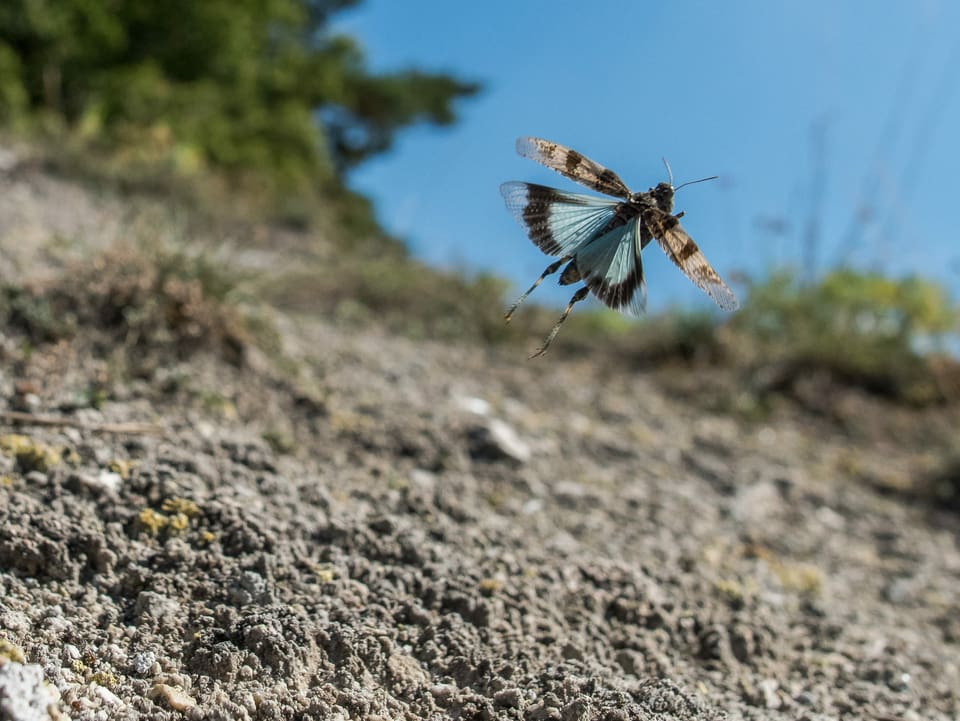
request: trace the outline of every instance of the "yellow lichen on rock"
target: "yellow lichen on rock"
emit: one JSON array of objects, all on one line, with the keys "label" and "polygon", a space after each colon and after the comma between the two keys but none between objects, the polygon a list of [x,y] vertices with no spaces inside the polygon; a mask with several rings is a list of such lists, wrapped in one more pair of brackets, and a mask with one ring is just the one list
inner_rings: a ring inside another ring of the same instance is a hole
[{"label": "yellow lichen on rock", "polygon": [[22,649],[17,645],[4,638],[0,638],[0,666],[8,661],[22,664],[26,662],[26,658]]},{"label": "yellow lichen on rock", "polygon": [[180,533],[189,527],[191,519],[200,514],[200,508],[195,502],[189,499],[177,497],[172,497],[164,500],[161,504],[161,511],[157,511],[151,508],[145,508],[141,510],[137,517],[140,527],[151,535],[155,536],[165,529],[171,533]]},{"label": "yellow lichen on rock", "polygon": [[197,516],[200,512],[199,506],[193,501],[189,499],[177,497],[172,497],[164,500],[160,508],[165,512],[171,514],[180,514],[190,518]]},{"label": "yellow lichen on rock", "polygon": [[62,455],[60,451],[44,443],[35,441],[28,436],[20,434],[7,434],[0,437],[0,449],[7,455],[16,459],[18,465],[23,472],[36,471],[46,472],[60,463],[62,459]]}]

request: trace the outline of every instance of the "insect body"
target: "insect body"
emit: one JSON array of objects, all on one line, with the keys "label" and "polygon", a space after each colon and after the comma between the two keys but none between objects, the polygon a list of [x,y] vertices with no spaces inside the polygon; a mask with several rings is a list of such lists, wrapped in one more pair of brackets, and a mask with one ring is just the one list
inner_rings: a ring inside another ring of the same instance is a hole
[{"label": "insect body", "polygon": [[611,199],[572,193],[542,185],[513,181],[502,184],[500,189],[509,210],[523,227],[534,244],[546,254],[558,257],[508,311],[505,318],[509,321],[516,309],[543,280],[566,264],[558,280],[561,285],[583,282],[544,342],[531,357],[539,356],[546,351],[575,304],[591,292],[610,308],[635,315],[642,314],[646,305],[646,288],[642,270],[641,251],[654,238],[669,258],[724,310],[736,310],[738,303],[733,293],[707,261],[695,243],[678,222],[684,213],[673,214],[674,187],[671,182],[662,182],[645,192],[632,192],[615,173],[571,149],[543,139],[526,137],[517,140],[518,154],[536,161],[593,190],[615,198]]}]

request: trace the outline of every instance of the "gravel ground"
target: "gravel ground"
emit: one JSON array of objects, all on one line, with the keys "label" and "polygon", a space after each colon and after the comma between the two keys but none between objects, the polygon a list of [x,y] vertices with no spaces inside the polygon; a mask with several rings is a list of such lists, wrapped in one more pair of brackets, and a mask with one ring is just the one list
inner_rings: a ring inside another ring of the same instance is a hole
[{"label": "gravel ground", "polygon": [[[336,327],[315,319],[276,317],[288,358],[284,372],[252,350],[239,366],[207,351],[164,362],[137,376],[115,374],[100,327],[54,343],[31,344],[16,327],[0,333],[0,616],[0,719],[606,719],[956,719],[960,713],[960,559],[957,515],[912,493],[958,426],[954,409],[918,415],[852,394],[836,398],[843,422],[785,406],[760,419],[706,411],[695,390],[708,380],[690,371],[640,371],[549,357],[529,363],[521,351],[443,345]],[[23,202],[0,201],[0,240],[5,257],[40,258],[16,246],[17,238],[75,236],[121,222],[90,219],[90,211],[112,215],[111,204],[61,180],[6,171],[0,196]],[[18,422],[13,410],[64,420],[46,425]],[[73,221],[57,197],[70,197],[79,217]]]}]

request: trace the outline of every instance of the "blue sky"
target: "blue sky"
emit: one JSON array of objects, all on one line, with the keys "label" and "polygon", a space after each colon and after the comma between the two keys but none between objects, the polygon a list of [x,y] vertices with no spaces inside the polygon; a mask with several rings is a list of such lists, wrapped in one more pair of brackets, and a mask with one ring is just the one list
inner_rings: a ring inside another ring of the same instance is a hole
[{"label": "blue sky", "polygon": [[[951,0],[749,1],[603,2],[498,0],[464,3],[436,0],[368,0],[337,18],[337,28],[360,39],[372,69],[386,71],[412,66],[451,73],[484,83],[483,94],[460,104],[461,122],[449,129],[417,128],[402,132],[393,151],[355,170],[350,185],[374,199],[380,220],[420,257],[439,266],[495,272],[524,290],[549,262],[527,239],[503,206],[497,187],[504,180],[526,180],[577,190],[568,180],[514,154],[515,137],[535,134],[570,146],[615,170],[632,188],[644,190],[666,178],[661,157],[669,159],[677,183],[718,173],[722,179],[682,189],[676,199],[687,229],[723,276],[739,270],[756,275],[781,264],[803,265],[805,238],[818,235],[817,269],[843,261],[896,274],[919,272],[954,287],[960,279],[960,4]],[[672,267],[654,243],[644,253],[651,310],[710,303]],[[549,281],[533,296],[542,302],[564,303],[571,292]]]}]

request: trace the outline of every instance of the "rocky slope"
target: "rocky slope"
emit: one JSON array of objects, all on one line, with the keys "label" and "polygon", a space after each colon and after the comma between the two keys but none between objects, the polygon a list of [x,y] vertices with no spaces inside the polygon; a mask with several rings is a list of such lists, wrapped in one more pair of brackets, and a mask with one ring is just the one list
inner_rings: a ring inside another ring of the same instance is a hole
[{"label": "rocky slope", "polygon": [[[960,715],[960,559],[957,515],[914,494],[958,420],[950,409],[920,417],[856,395],[841,399],[844,423],[785,406],[760,417],[711,413],[696,397],[704,378],[693,371],[644,371],[548,357],[530,363],[515,349],[455,347],[346,328],[315,318],[276,316],[286,359],[281,364],[248,347],[240,361],[197,339],[195,351],[175,353],[158,341],[119,352],[116,331],[86,320],[68,336],[39,343],[21,313],[0,334],[0,665],[0,718],[325,719],[952,719]],[[0,233],[8,283],[36,271],[44,277],[126,227],[122,203],[40,173],[8,170],[0,176]]]}]

